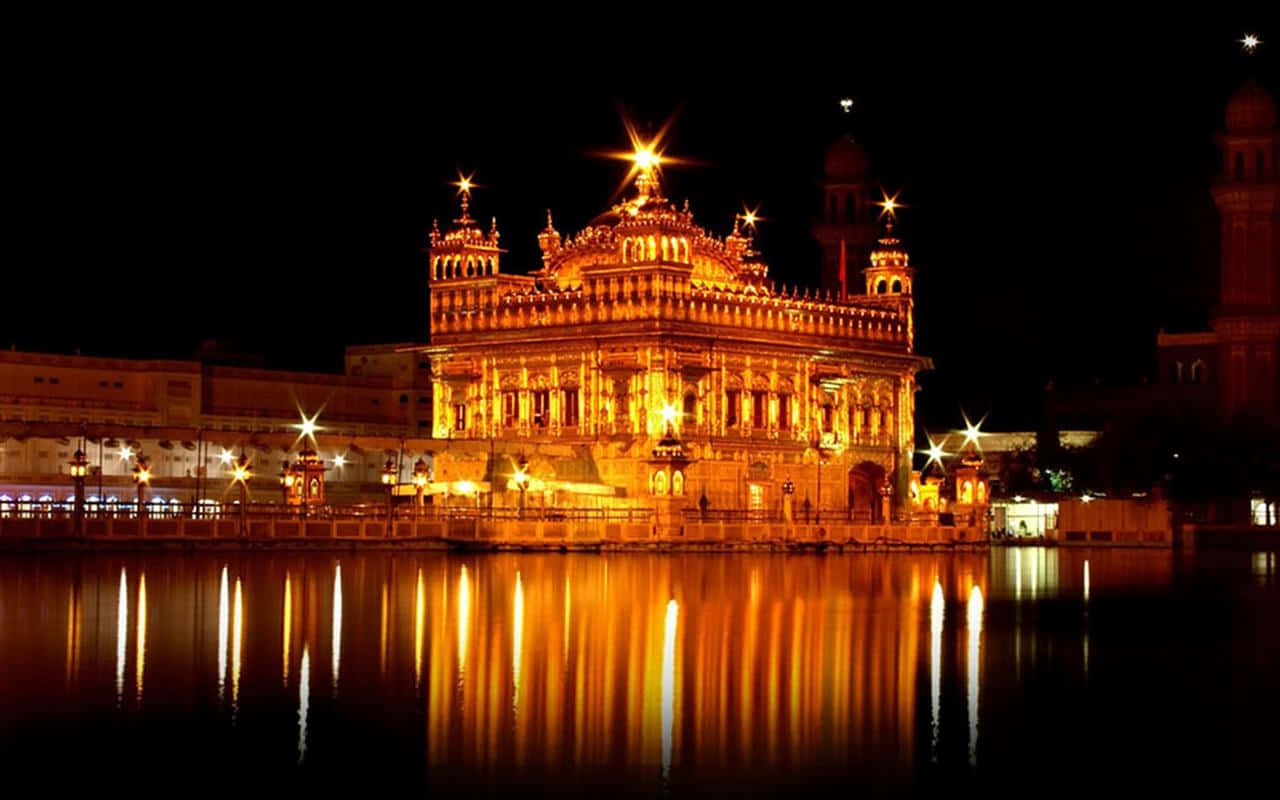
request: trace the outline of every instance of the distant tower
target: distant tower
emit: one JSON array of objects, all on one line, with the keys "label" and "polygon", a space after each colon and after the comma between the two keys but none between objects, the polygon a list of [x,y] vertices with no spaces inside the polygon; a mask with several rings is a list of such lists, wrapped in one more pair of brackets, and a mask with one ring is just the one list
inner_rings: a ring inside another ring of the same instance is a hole
[{"label": "distant tower", "polygon": [[1219,376],[1222,410],[1226,416],[1244,415],[1274,422],[1280,405],[1280,375],[1276,364],[1280,339],[1280,244],[1276,238],[1280,228],[1280,182],[1277,171],[1280,152],[1276,103],[1261,85],[1249,80],[1233,95],[1226,108],[1226,130],[1218,139],[1223,155],[1223,172],[1211,191],[1221,219],[1221,262],[1220,299],[1212,323],[1219,342]]},{"label": "distant tower", "polygon": [[846,274],[846,293],[853,293],[857,269],[866,264],[875,236],[876,209],[871,201],[871,190],[867,157],[862,147],[846,132],[827,151],[824,164],[824,202],[822,215],[813,227],[813,234],[821,246],[821,287],[835,294],[841,293],[841,278],[842,248]]},{"label": "distant tower", "polygon": [[906,308],[908,344],[910,348],[914,340],[912,295],[914,270],[910,266],[908,253],[901,240],[894,232],[896,218],[892,211],[887,212],[883,231],[864,264],[865,290],[867,295],[889,302],[902,303]]}]

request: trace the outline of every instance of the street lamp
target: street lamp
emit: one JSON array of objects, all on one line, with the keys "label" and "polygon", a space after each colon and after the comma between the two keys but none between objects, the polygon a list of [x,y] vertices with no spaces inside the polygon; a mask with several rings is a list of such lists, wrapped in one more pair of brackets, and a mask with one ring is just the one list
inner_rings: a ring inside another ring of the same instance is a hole
[{"label": "street lamp", "polygon": [[77,449],[69,463],[69,472],[74,482],[75,488],[74,511],[74,531],[76,536],[83,536],[83,526],[85,507],[84,489],[88,466],[88,460],[83,450]]},{"label": "street lamp", "polygon": [[151,478],[151,473],[149,461],[145,456],[138,454],[132,473],[132,478],[137,487],[137,515],[140,521],[145,518],[145,494]]},{"label": "street lamp", "polygon": [[387,488],[387,516],[386,535],[389,539],[391,533],[393,506],[393,497],[394,489],[398,476],[398,471],[392,459],[388,458],[385,462],[381,477],[382,482]]},{"label": "street lamp", "polygon": [[424,458],[419,457],[414,464],[413,473],[413,482],[416,492],[416,497],[415,516],[420,512],[421,508],[424,504],[424,493],[429,477],[429,470]]},{"label": "street lamp", "polygon": [[528,471],[529,463],[526,457],[522,454],[519,458],[513,478],[519,492],[519,498],[518,515],[522,517],[524,512],[525,504],[525,494],[530,484],[530,477]]},{"label": "street lamp", "polygon": [[247,524],[248,490],[247,482],[252,476],[249,459],[242,449],[241,455],[233,462],[232,474],[233,482],[239,484],[240,498],[239,508],[240,524],[240,535],[244,537],[247,533]]},{"label": "street lamp", "polygon": [[793,518],[793,497],[796,487],[789,474],[782,484],[781,488],[783,495],[783,514],[785,522],[791,522]]}]

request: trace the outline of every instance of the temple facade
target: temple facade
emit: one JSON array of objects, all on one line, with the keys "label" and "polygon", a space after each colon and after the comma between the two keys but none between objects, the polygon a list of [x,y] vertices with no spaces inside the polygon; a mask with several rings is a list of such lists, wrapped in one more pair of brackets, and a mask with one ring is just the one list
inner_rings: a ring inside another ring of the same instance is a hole
[{"label": "temple facade", "polygon": [[912,268],[890,218],[862,264],[849,264],[849,273],[862,270],[865,291],[800,291],[776,286],[753,242],[753,217],[738,217],[728,235],[718,237],[697,224],[687,202],[680,206],[663,196],[659,158],[648,152],[636,160],[634,185],[628,197],[574,235],[561,235],[549,217],[538,239],[543,263],[529,274],[506,273],[496,220],[486,229],[470,216],[470,194],[463,184],[460,215],[443,230],[433,225],[428,250],[430,277],[430,339],[419,355],[431,363],[433,438],[437,440],[434,483],[477,485],[493,505],[584,506],[650,508],[661,501],[713,513],[735,509],[762,515],[809,512],[874,523],[907,516],[913,451],[915,375],[932,364],[913,352]]}]

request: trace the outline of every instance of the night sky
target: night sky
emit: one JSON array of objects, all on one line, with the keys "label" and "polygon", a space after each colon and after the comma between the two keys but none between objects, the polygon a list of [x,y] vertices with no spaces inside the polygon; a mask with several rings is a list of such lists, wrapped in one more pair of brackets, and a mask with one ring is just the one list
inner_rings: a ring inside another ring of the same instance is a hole
[{"label": "night sky", "polygon": [[[594,42],[570,28],[510,43],[491,41],[480,20],[381,29],[334,20],[297,26],[190,26],[177,35],[94,47],[32,61],[15,94],[9,168],[15,194],[6,282],[12,298],[0,320],[0,344],[21,349],[108,355],[190,357],[205,338],[219,337],[277,367],[338,370],[344,344],[426,340],[426,269],[420,249],[433,217],[452,218],[455,171],[476,171],[475,216],[497,215],[506,247],[505,272],[538,266],[536,236],[550,207],[562,234],[577,230],[609,205],[627,166],[593,155],[627,146],[620,114],[656,129],[674,114],[668,154],[698,162],[665,171],[667,195],[689,200],[700,223],[722,235],[744,203],[761,208],[760,246],[779,283],[816,284],[818,251],[807,230],[819,207],[823,151],[847,125],[866,147],[880,182],[908,204],[901,225],[916,268],[918,351],[934,358],[936,370],[921,377],[922,423],[958,426],[961,406],[996,430],[1036,425],[1045,381],[1132,383],[1153,372],[1155,330],[1203,326],[1216,286],[1217,217],[1207,189],[1218,162],[1212,138],[1231,92],[1249,75],[1275,91],[1280,24],[1252,17],[1138,25],[965,19],[927,31],[822,19],[687,31],[646,43],[615,32]],[[1263,48],[1246,58],[1237,41],[1246,30],[1261,33]],[[854,97],[854,115],[842,115],[837,100]]]}]

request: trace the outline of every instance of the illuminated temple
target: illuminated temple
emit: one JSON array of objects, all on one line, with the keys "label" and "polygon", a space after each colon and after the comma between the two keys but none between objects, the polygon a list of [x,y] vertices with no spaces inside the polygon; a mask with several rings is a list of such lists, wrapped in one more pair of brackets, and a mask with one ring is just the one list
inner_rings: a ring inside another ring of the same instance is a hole
[{"label": "illuminated temple", "polygon": [[[451,441],[435,453],[436,484],[480,483],[492,488],[492,503],[651,508],[661,503],[711,513],[728,508],[769,515],[823,513],[866,523],[907,514],[914,441],[915,375],[931,363],[913,352],[912,272],[904,246],[893,232],[893,207],[864,264],[849,263],[841,245],[839,275],[862,273],[864,292],[829,285],[823,292],[777,287],[753,241],[754,215],[740,216],[723,238],[698,225],[687,201],[678,205],[662,193],[660,156],[642,149],[634,156],[634,185],[622,200],[575,234],[561,234],[550,217],[538,237],[543,263],[529,274],[505,273],[496,219],[487,227],[471,218],[469,183],[460,183],[461,210],[451,224],[430,233],[430,344],[420,351],[431,364],[434,439]],[[824,245],[847,219],[849,230],[865,230],[864,187],[831,196],[832,214],[822,227]]]}]

